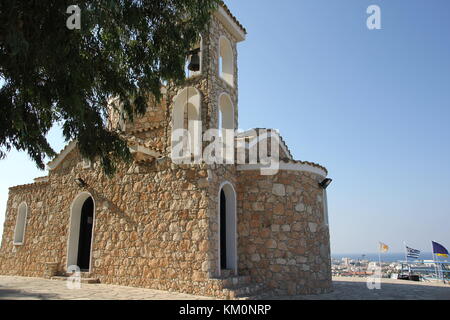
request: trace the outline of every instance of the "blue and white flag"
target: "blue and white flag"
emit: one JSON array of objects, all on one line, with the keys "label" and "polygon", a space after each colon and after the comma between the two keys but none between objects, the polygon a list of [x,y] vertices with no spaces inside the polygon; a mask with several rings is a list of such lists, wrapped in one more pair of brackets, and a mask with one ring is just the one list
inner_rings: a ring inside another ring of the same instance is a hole
[{"label": "blue and white flag", "polygon": [[420,254],[420,250],[414,249],[407,246],[406,245],[407,257],[409,258],[418,259]]},{"label": "blue and white flag", "polygon": [[434,254],[438,256],[447,257],[449,256],[449,252],[448,251],[445,247],[440,244],[433,241],[432,242],[433,250],[433,254]]}]

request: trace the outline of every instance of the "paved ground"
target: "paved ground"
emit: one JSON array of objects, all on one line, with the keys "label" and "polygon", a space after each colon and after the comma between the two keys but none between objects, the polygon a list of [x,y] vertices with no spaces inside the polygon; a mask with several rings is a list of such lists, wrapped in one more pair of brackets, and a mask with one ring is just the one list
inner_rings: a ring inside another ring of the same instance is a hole
[{"label": "paved ground", "polygon": [[[21,300],[25,299],[40,300],[55,300],[59,299],[70,300],[206,300],[212,298],[153,290],[101,284],[82,284],[82,289],[68,289],[65,281],[60,281],[21,277],[0,276],[0,299],[8,299]],[[368,290],[365,278],[334,278],[334,292],[329,294],[313,296],[279,297],[272,299],[307,300],[379,300],[450,300],[450,285],[412,282],[397,280],[383,279],[380,290]]]},{"label": "paved ground", "polygon": [[206,300],[212,298],[154,290],[101,284],[81,284],[81,289],[68,289],[66,281],[51,280],[36,278],[5,276],[0,276],[0,300],[12,299],[17,300],[63,300]]},{"label": "paved ground", "polygon": [[450,300],[450,285],[441,283],[419,282],[406,281],[402,280],[382,279],[381,288],[379,289],[369,290],[367,284],[367,278],[333,277],[334,292],[327,294],[316,296],[282,297],[276,299],[293,300]]}]

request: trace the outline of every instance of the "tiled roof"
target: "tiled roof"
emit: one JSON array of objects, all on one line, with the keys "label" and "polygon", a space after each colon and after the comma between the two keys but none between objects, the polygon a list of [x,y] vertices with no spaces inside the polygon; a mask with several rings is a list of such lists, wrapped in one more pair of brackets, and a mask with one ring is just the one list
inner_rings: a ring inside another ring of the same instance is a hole
[{"label": "tiled roof", "polygon": [[287,155],[290,159],[294,159],[293,158],[292,154],[289,148],[281,135],[279,135],[281,143],[284,145]]},{"label": "tiled roof", "polygon": [[34,178],[34,182],[48,182],[49,178],[49,176],[44,176],[40,177]]},{"label": "tiled roof", "polygon": [[244,27],[238,20],[231,12],[227,5],[226,5],[224,1],[220,0],[219,3],[219,4],[227,13],[232,19],[242,30],[246,35],[247,33],[247,31]]},{"label": "tiled roof", "polygon": [[[68,154],[71,151],[77,146],[77,141],[74,140],[67,144],[64,149],[60,151],[54,159],[47,164],[47,165],[51,171],[52,170],[58,166],[61,162]],[[134,136],[125,135],[121,135],[121,139],[122,138],[132,145],[138,145],[142,147],[144,147],[156,153],[157,154],[161,154],[163,151],[151,146],[143,140],[138,138]]]},{"label": "tiled roof", "polygon": [[288,161],[284,161],[284,163],[289,163],[298,164],[307,165],[318,168],[319,169],[323,170],[327,173],[325,174],[328,175],[328,170],[324,167],[316,163],[306,161],[294,160],[290,160]]},{"label": "tiled roof", "polygon": [[64,148],[64,149],[59,152],[54,159],[47,163],[48,168],[51,170],[57,167],[62,160],[76,147],[77,143],[75,140],[71,140]]},{"label": "tiled roof", "polygon": [[9,190],[14,190],[27,189],[33,187],[39,187],[44,186],[49,184],[48,180],[43,182],[38,182],[27,184],[14,186],[9,188]]},{"label": "tiled roof", "polygon": [[275,130],[267,128],[255,128],[242,133],[240,137],[248,136],[246,135],[251,134],[253,130],[259,133],[260,130],[264,130],[276,132],[277,133],[283,148],[286,152],[289,158],[287,159],[283,159],[282,162],[285,163],[308,165],[322,170],[328,175],[328,170],[324,167],[316,163],[306,161],[294,160],[294,159],[291,152],[288,147],[281,135]]},{"label": "tiled roof", "polygon": [[282,149],[284,150],[289,160],[293,160],[293,157],[291,152],[285,141],[282,136],[281,136],[277,130],[266,128],[255,128],[241,133],[238,137],[238,138],[242,138],[244,136],[249,136],[247,135],[253,133],[252,130],[254,130],[257,132],[261,131],[259,130],[264,130],[273,132],[277,134],[280,139]]}]

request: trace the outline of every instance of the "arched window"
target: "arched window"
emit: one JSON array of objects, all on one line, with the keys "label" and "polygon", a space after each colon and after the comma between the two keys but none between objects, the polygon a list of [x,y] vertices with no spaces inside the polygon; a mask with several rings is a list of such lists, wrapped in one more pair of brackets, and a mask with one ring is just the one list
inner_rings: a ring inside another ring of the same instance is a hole
[{"label": "arched window", "polygon": [[219,41],[219,73],[220,77],[226,81],[230,86],[234,87],[234,59],[233,50],[230,41],[226,37],[222,36]]},{"label": "arched window", "polygon": [[28,211],[27,204],[24,202],[19,205],[17,212],[17,216],[15,229],[14,236],[14,244],[17,245],[21,245],[24,243],[25,233],[27,214],[27,209]]},{"label": "arched window", "polygon": [[[202,133],[201,112],[201,96],[199,91],[193,87],[189,87],[182,90],[174,99],[172,131],[172,159],[176,159],[182,157],[188,157],[192,155],[201,157],[201,138]],[[183,150],[182,155],[179,153]]]}]

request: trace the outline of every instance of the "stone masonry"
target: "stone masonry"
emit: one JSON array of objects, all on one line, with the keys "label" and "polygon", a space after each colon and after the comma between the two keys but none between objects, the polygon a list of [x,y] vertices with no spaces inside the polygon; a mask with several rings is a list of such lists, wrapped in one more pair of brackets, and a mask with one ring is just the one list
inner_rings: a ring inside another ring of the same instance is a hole
[{"label": "stone masonry", "polygon": [[[274,175],[262,175],[258,167],[248,164],[175,164],[171,158],[171,142],[176,100],[183,88],[164,87],[164,97],[160,103],[150,102],[146,114],[132,123],[126,121],[119,126],[119,118],[112,113],[110,126],[113,131],[122,125],[122,135],[128,141],[135,158],[132,164],[120,164],[114,177],[106,177],[98,162],[87,163],[80,156],[75,142],[71,142],[49,165],[49,176],[35,179],[34,183],[10,188],[0,254],[0,274],[34,277],[66,276],[71,258],[80,247],[72,240],[81,218],[77,204],[82,197],[91,197],[94,203],[89,270],[82,273],[82,277],[94,278],[103,283],[147,288],[223,298],[234,298],[254,296],[267,292],[282,295],[315,294],[331,292],[330,247],[327,220],[326,191],[318,184],[326,178],[327,170],[320,165],[294,160],[282,139],[280,150],[280,171]],[[186,85],[200,92],[200,115],[202,122],[202,132],[218,126],[219,96],[226,93],[234,106],[233,112],[234,128],[238,128],[237,43],[244,40],[246,32],[224,4],[222,4],[213,16],[209,30],[202,35],[202,72],[188,79]],[[231,261],[225,269],[221,263],[221,235],[221,190],[227,185],[235,194],[234,206],[226,206],[235,216],[235,225],[227,225],[227,248],[226,258]],[[226,37],[231,44],[234,69],[234,84],[226,83],[219,74],[219,43],[221,37]],[[27,206],[23,244],[14,242],[18,226],[18,212],[23,203]],[[81,186],[74,182],[81,178],[85,184]],[[231,247],[235,236],[236,251]]]}]

